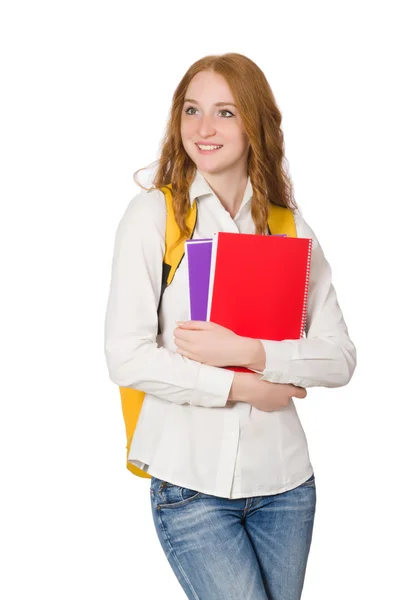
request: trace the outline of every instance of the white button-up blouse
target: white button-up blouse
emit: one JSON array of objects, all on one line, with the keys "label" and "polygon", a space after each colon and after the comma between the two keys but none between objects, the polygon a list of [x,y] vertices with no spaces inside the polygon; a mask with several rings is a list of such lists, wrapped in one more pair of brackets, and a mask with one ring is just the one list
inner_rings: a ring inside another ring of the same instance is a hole
[{"label": "white button-up blouse", "polygon": [[[188,278],[185,256],[176,272],[172,283],[164,292],[159,315],[162,334],[158,335],[158,305],[160,294],[165,241],[166,205],[161,190],[144,191],[131,200],[117,228],[105,325],[105,354],[111,380],[119,386],[141,390],[146,393],[130,449],[128,460],[151,475],[180,486],[227,498],[238,498],[280,493],[300,485],[313,473],[305,434],[292,399],[288,406],[272,412],[260,411],[248,403],[227,401],[235,372],[226,369],[205,365],[177,354],[173,333],[177,321],[189,321]],[[330,266],[313,231],[297,210],[294,215],[298,237],[309,237],[313,240],[305,338],[280,341],[262,340],[266,353],[266,365],[261,378],[276,383],[290,383],[307,388],[316,386],[333,387],[344,386],[350,381],[356,365],[356,349],[349,336],[331,279]],[[249,178],[239,211],[233,219],[220,202],[201,173],[197,171],[190,189],[190,201],[197,199],[198,212],[194,238],[210,237],[215,232],[256,233],[251,213],[252,186]]]}]

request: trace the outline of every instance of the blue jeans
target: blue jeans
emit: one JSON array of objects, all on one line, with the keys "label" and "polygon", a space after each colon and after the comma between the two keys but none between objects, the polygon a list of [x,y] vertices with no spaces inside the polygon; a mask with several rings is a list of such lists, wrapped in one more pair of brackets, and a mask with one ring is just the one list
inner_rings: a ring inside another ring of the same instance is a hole
[{"label": "blue jeans", "polygon": [[152,477],[150,490],[154,523],[163,550],[179,582],[189,599],[200,600],[300,600],[312,536],[316,503],[315,478],[313,474],[306,482],[291,490],[278,494],[236,499],[222,498],[175,485]]}]

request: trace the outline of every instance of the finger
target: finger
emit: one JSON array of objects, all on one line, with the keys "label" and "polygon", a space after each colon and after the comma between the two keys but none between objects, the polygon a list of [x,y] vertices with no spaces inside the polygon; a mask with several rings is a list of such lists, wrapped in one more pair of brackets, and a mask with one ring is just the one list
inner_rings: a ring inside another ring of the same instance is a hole
[{"label": "finger", "polygon": [[197,332],[180,329],[176,329],[175,331],[174,329],[174,336],[176,339],[192,343],[194,339],[194,338],[197,334]]},{"label": "finger", "polygon": [[304,398],[307,396],[307,392],[305,388],[297,387],[295,385],[295,390],[293,394],[294,397],[300,398]]},{"label": "finger", "polygon": [[186,350],[178,348],[175,352],[187,358],[194,360],[196,360],[195,356],[190,352]]},{"label": "finger", "polygon": [[176,321],[176,322],[179,327],[183,329],[189,329],[193,330],[208,329],[209,327],[209,323],[205,321],[200,321],[193,320],[189,321],[184,321],[186,322]]},{"label": "finger", "polygon": [[187,335],[191,335],[192,332],[187,329],[184,329],[180,327],[176,327],[173,332],[175,337],[181,338],[181,339],[187,336]]},{"label": "finger", "polygon": [[175,344],[178,348],[183,350],[190,351],[192,350],[191,345],[191,344],[185,341],[180,339],[176,339],[175,341],[174,339]]}]

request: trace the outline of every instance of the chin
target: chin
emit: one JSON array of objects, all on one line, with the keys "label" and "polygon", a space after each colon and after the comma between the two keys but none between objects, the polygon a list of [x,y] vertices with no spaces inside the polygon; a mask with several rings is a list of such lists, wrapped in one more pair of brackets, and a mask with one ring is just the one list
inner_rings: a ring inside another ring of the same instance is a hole
[{"label": "chin", "polygon": [[222,163],[214,164],[216,163],[210,164],[209,160],[206,164],[203,160],[203,162],[197,161],[197,166],[200,171],[210,173],[217,174],[229,172],[233,171],[234,167],[235,167],[235,163],[226,164]]},{"label": "chin", "polygon": [[219,165],[210,165],[202,163],[199,162],[201,161],[197,161],[196,165],[200,172],[204,174],[208,173],[209,174],[215,174],[220,173],[228,169],[227,168],[227,167]]}]

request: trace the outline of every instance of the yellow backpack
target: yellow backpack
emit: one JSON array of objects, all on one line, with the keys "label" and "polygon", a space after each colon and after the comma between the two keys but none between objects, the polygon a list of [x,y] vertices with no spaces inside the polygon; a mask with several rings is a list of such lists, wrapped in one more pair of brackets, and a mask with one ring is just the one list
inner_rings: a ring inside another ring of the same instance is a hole
[{"label": "yellow backpack", "polygon": [[[162,286],[158,309],[159,313],[162,296],[167,286],[171,284],[175,273],[184,256],[185,248],[184,241],[188,238],[181,239],[179,243],[172,249],[179,236],[180,231],[175,219],[172,202],[172,186],[169,184],[161,188],[165,196],[167,213],[165,239],[165,252],[163,260]],[[144,478],[151,478],[150,474],[128,462],[128,457],[131,444],[145,396],[145,392],[125,387],[119,387],[124,421],[126,430],[127,446],[127,469],[135,475]],[[292,211],[286,208],[271,204],[268,220],[269,233],[274,234],[286,234],[291,237],[297,237],[295,223]],[[187,218],[187,224],[191,232],[190,238],[193,238],[197,217],[197,205],[195,199]]]}]

